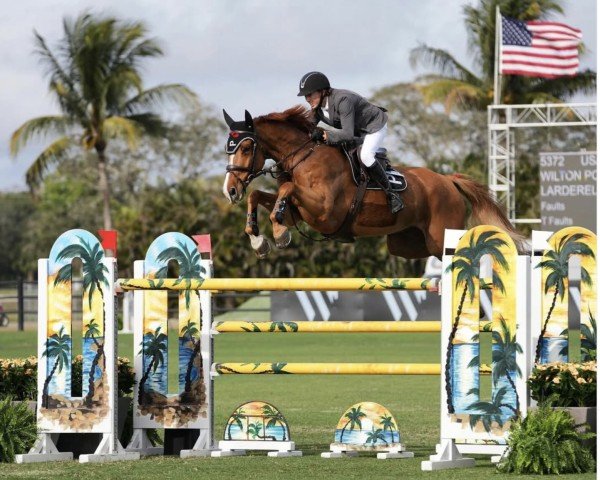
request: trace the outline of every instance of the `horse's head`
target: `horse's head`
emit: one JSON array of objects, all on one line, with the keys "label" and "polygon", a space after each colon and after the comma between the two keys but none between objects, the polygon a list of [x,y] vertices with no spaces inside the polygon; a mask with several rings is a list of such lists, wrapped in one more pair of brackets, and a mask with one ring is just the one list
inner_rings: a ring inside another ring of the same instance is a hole
[{"label": "horse's head", "polygon": [[229,155],[229,162],[226,168],[226,174],[223,189],[224,196],[233,204],[241,200],[249,183],[257,176],[261,175],[265,162],[264,152],[258,146],[258,141],[254,127],[253,119],[249,112],[245,110],[245,120],[236,122],[223,110],[224,117],[230,131],[224,151]]}]

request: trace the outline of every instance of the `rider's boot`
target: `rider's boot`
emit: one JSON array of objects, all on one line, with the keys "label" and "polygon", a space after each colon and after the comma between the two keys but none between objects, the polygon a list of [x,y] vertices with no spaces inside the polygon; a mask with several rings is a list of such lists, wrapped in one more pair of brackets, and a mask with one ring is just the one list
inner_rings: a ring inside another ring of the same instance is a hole
[{"label": "rider's boot", "polygon": [[373,165],[369,167],[366,167],[370,177],[385,191],[391,211],[394,215],[405,207],[399,195],[393,191],[383,166],[379,162],[375,161]]}]

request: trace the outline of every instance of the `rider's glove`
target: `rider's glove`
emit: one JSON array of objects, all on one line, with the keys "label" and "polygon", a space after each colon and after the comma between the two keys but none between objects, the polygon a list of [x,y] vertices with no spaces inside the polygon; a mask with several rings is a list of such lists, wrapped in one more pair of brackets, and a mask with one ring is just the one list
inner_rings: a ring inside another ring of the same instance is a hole
[{"label": "rider's glove", "polygon": [[324,133],[323,129],[319,128],[315,128],[311,133],[310,137],[312,141],[323,142],[325,141],[324,137]]}]

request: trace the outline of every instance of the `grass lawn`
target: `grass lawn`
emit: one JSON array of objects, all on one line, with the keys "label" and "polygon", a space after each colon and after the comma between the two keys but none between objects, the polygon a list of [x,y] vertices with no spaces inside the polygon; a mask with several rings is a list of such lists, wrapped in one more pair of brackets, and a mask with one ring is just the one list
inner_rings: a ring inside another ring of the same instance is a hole
[{"label": "grass lawn", "polygon": [[[450,479],[525,478],[517,476],[496,474],[487,457],[480,457],[474,469],[434,472],[420,472],[420,462],[432,454],[439,437],[439,376],[281,376],[224,376],[215,380],[215,438],[221,439],[227,417],[239,404],[251,400],[263,400],[272,403],[281,410],[289,422],[292,438],[305,456],[301,458],[279,459],[266,457],[264,453],[239,458],[181,460],[175,457],[148,458],[140,461],[98,465],[81,465],[74,462],[25,465],[0,465],[0,478],[28,478],[161,479],[181,478],[242,479],[267,478],[271,479],[436,478]],[[215,337],[215,362],[238,361],[374,362],[439,363],[439,334],[254,334],[222,334]],[[384,461],[365,456],[352,459],[329,460],[320,458],[320,452],[328,450],[336,424],[345,409],[359,401],[374,401],[386,406],[396,418],[406,448],[416,454],[414,459]],[[0,337],[0,357],[26,356],[35,353],[36,332],[1,332]],[[119,355],[132,357],[132,335],[119,335]],[[579,479],[593,479],[595,474],[575,476]]]}]

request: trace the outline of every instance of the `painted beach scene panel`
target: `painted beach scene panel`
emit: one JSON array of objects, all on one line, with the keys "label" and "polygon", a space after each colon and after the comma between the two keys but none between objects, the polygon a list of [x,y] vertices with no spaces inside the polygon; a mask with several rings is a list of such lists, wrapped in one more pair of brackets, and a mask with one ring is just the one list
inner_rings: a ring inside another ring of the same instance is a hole
[{"label": "painted beach scene panel", "polygon": [[397,423],[387,408],[375,402],[360,402],[347,409],[341,417],[337,424],[334,436],[334,442],[330,448],[340,447],[344,450],[367,451],[386,451],[393,447],[401,446],[401,438]]},{"label": "painted beach scene panel", "polygon": [[251,401],[243,404],[236,408],[227,421],[224,433],[223,440],[251,440],[274,441],[289,441],[290,437],[289,426],[284,416],[277,408],[270,404],[262,401]]},{"label": "painted beach scene panel", "polygon": [[569,292],[569,262],[576,258],[580,266],[580,327],[581,357],[582,361],[589,360],[596,347],[596,301],[597,297],[596,278],[596,236],[589,230],[579,227],[568,227],[553,234],[548,241],[550,248],[544,252],[539,268],[542,268],[542,327],[536,349],[536,363],[544,363],[573,361],[577,356],[568,352]]},{"label": "painted beach scene panel", "polygon": [[[42,390],[42,406],[40,412],[46,426],[54,424],[73,431],[88,431],[98,425],[108,414],[108,395],[110,390],[105,369],[106,360],[104,350],[106,322],[103,297],[109,292],[106,266],[104,264],[104,251],[98,240],[89,232],[77,229],[66,232],[57,239],[49,255],[48,280],[48,317],[46,341],[43,356],[46,366],[46,376]],[[71,365],[72,361],[72,334],[71,321],[73,259],[80,259],[82,264],[82,313],[83,317],[82,344],[83,359],[81,397],[72,397]]]},{"label": "painted beach scene panel", "polygon": [[[188,426],[196,420],[207,417],[206,402],[207,389],[203,375],[204,367],[200,350],[201,324],[201,313],[199,291],[181,290],[178,294],[177,324],[178,346],[178,393],[168,393],[169,345],[168,291],[144,291],[143,340],[139,346],[138,354],[142,357],[143,372],[138,381],[138,414],[150,417],[158,424],[168,427]],[[153,242],[148,250],[144,264],[145,278],[153,283],[169,276],[169,263],[173,260],[177,262],[179,273],[178,277],[183,284],[190,278],[203,278],[206,272],[201,264],[201,258],[196,246],[190,238],[180,233],[171,232],[162,235]]]},{"label": "painted beach scene panel", "polygon": [[[501,442],[512,418],[518,415],[519,405],[516,382],[522,375],[517,363],[517,353],[523,351],[516,338],[516,293],[515,271],[516,249],[510,238],[499,230],[489,227],[477,227],[468,232],[459,243],[452,266],[455,289],[453,296],[454,320],[446,351],[447,371],[445,376],[446,390],[448,394],[447,407],[453,427],[468,439],[494,439]],[[492,311],[491,334],[492,340],[491,395],[481,391],[480,369],[481,365],[480,326],[480,266],[484,255],[492,262]]]}]

